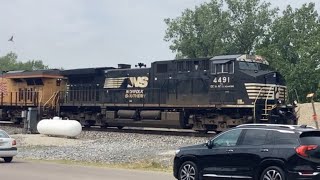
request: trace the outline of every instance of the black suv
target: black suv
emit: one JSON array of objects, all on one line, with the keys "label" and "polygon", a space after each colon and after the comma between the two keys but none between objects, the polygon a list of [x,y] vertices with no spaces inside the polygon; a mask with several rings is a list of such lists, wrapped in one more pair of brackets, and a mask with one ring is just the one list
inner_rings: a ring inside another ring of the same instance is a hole
[{"label": "black suv", "polygon": [[320,131],[308,126],[303,126],[271,124],[244,124],[236,127],[225,132],[219,134],[211,140],[204,144],[181,148],[176,151],[176,155],[174,159],[174,175],[177,179],[182,180],[217,179],[241,179],[270,180],[293,180],[297,179],[312,180],[320,180]]}]

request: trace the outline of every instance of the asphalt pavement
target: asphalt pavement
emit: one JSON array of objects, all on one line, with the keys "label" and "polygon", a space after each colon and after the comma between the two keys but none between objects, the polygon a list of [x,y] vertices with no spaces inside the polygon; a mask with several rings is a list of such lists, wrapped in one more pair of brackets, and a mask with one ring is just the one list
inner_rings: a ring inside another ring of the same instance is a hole
[{"label": "asphalt pavement", "polygon": [[174,180],[173,174],[169,173],[155,172],[132,170],[113,169],[107,168],[91,167],[87,167],[75,165],[68,165],[55,163],[22,161],[14,161],[11,163],[4,163],[0,159],[0,179],[3,180],[151,180]]}]

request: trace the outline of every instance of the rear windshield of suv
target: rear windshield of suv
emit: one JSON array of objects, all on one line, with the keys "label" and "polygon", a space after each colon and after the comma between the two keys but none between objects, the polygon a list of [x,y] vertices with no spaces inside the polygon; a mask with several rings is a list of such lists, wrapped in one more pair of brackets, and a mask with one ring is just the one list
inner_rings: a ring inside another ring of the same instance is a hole
[{"label": "rear windshield of suv", "polygon": [[312,131],[308,132],[305,132],[300,135],[300,139],[302,144],[305,145],[320,145],[320,131]]},{"label": "rear windshield of suv", "polygon": [[0,138],[9,138],[9,137],[4,131],[0,131]]}]

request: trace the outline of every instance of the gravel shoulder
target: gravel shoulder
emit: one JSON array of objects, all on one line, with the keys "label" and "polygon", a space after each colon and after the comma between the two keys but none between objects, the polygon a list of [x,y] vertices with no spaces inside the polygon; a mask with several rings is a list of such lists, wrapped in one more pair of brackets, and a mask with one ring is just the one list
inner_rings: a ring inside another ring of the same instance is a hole
[{"label": "gravel shoulder", "polygon": [[16,139],[18,145],[19,153],[16,158],[20,159],[54,161],[66,163],[80,163],[89,165],[93,165],[124,168],[137,169],[166,170],[171,170],[175,150],[182,146],[197,144],[206,142],[209,138],[195,137],[167,136],[155,135],[139,134],[112,132],[101,132],[83,131],[77,138],[73,139],[58,137],[53,137],[37,134],[33,135],[29,134],[22,134],[22,129],[7,127],[0,127],[9,133],[12,137]]},{"label": "gravel shoulder", "polygon": [[[313,113],[314,115],[312,104],[310,103],[306,103],[302,104],[298,104],[298,107],[296,109],[297,116],[299,117],[299,124],[303,124],[311,126],[315,126],[315,123],[313,119]],[[316,112],[318,121],[320,121],[320,103],[318,102],[314,103],[314,104]]]}]

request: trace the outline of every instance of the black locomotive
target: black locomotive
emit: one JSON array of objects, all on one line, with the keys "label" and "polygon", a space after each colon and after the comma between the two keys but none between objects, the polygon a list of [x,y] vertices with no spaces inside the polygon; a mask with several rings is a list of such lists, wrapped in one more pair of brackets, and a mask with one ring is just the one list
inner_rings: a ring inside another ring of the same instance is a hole
[{"label": "black locomotive", "polygon": [[271,71],[266,60],[258,56],[242,55],[228,55],[209,58],[185,59],[153,62],[150,68],[139,68],[131,69],[130,65],[120,64],[118,68],[109,67],[99,68],[78,69],[61,71],[61,75],[67,79],[66,91],[60,92],[57,110],[60,116],[71,119],[76,119],[86,126],[116,127],[121,128],[125,126],[138,127],[187,128],[205,132],[209,130],[220,131],[245,123],[270,123],[293,124],[298,123],[294,114],[294,107],[286,102],[286,87],[283,77],[277,72]]}]

